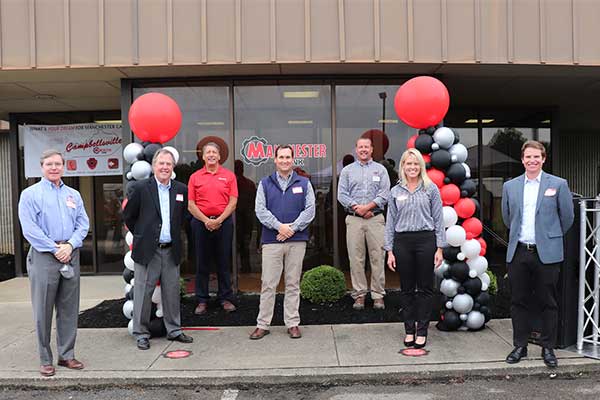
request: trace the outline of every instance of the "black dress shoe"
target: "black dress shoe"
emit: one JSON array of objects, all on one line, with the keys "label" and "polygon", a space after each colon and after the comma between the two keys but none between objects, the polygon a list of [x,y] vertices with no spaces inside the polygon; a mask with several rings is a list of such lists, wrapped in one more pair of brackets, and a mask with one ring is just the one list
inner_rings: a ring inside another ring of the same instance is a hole
[{"label": "black dress shoe", "polygon": [[556,368],[558,365],[557,359],[552,348],[542,348],[542,350],[541,354],[545,364],[550,368]]},{"label": "black dress shoe", "polygon": [[149,339],[145,338],[139,338],[141,339],[137,339],[137,345],[138,349],[143,350],[147,350],[150,348],[150,344]]},{"label": "black dress shoe", "polygon": [[175,341],[183,343],[191,343],[193,342],[193,338],[189,336],[184,334],[185,333],[180,333],[179,335],[171,338],[166,338],[171,341]]},{"label": "black dress shoe", "polygon": [[514,348],[509,354],[506,359],[506,362],[510,364],[514,364],[519,362],[520,361],[522,357],[527,357],[527,347],[525,346],[515,346]]},{"label": "black dress shoe", "polygon": [[[416,349],[421,349],[425,347],[426,347],[427,341],[427,336],[425,336],[425,340],[424,342],[420,344],[416,342],[416,338],[413,347]],[[418,337],[420,336],[415,336]]]},{"label": "black dress shoe", "polygon": [[413,347],[415,343],[414,336],[415,335],[410,335],[414,337],[413,338],[412,340],[406,340],[406,337],[403,342],[403,343],[405,347],[410,348],[408,347]]}]

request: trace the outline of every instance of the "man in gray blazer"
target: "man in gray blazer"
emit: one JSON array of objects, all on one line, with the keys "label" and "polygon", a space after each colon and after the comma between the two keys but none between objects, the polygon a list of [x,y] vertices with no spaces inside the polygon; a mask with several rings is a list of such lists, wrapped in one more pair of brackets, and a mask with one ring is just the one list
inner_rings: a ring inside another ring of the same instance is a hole
[{"label": "man in gray blazer", "polygon": [[527,344],[531,331],[529,317],[530,305],[534,299],[541,307],[542,330],[540,340],[542,347],[542,357],[547,367],[557,367],[557,360],[553,351],[556,341],[556,329],[558,317],[556,295],[557,285],[561,264],[564,259],[563,248],[563,237],[573,223],[574,217],[572,195],[566,180],[542,171],[546,156],[545,148],[541,143],[531,140],[523,144],[521,151],[521,158],[526,173],[507,182],[503,185],[502,208],[503,221],[509,230],[509,244],[506,257],[509,281],[511,288],[511,313],[513,328],[513,340],[514,348],[506,359],[506,363],[518,363],[522,357],[527,357]]}]

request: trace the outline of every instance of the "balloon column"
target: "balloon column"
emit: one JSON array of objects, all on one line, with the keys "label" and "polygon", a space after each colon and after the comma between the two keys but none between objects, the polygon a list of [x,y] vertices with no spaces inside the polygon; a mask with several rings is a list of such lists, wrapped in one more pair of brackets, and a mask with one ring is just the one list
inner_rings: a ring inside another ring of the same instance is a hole
[{"label": "balloon column", "polygon": [[449,94],[443,83],[433,77],[421,76],[408,81],[399,88],[395,98],[395,106],[398,116],[408,125],[420,131],[409,139],[406,147],[419,149],[426,162],[428,176],[439,188],[443,204],[443,218],[448,246],[444,250],[444,262],[435,272],[437,277],[441,279],[440,290],[445,298],[438,329],[452,331],[459,329],[481,330],[490,318],[488,287],[491,281],[487,273],[486,242],[480,237],[483,228],[481,221],[477,217],[479,205],[476,199],[472,198],[476,191],[476,184],[471,178],[470,168],[466,163],[468,153],[466,148],[460,141],[458,133],[447,127],[440,126],[449,106]]},{"label": "balloon column", "polygon": [[[131,106],[129,113],[129,121],[132,131],[143,143],[130,143],[123,149],[123,157],[126,163],[132,165],[126,173],[125,198],[122,205],[124,209],[133,182],[149,178],[152,174],[152,159],[157,151],[164,148],[172,153],[177,165],[179,158],[178,152],[174,147],[161,145],[173,138],[180,129],[182,119],[180,110],[176,102],[168,96],[158,93],[148,93],[137,98]],[[127,232],[125,239],[129,250],[124,257],[124,266],[123,277],[125,281],[125,296],[126,300],[123,306],[123,314],[129,319],[128,332],[133,335],[133,299],[135,280],[135,265],[131,256],[133,248],[133,236],[132,232]],[[157,337],[166,335],[166,330],[162,318],[163,314],[160,282],[157,282],[152,297],[153,304],[149,329],[152,336]],[[171,179],[175,178],[174,172]]]}]

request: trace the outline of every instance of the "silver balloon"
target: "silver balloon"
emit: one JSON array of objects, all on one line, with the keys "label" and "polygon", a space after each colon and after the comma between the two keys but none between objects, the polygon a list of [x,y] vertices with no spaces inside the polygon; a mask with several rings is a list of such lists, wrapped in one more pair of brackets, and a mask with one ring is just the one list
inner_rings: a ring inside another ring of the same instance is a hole
[{"label": "silver balloon", "polygon": [[150,164],[146,161],[141,160],[137,161],[132,165],[131,170],[132,177],[137,180],[140,180],[148,178],[152,172],[152,168]]},{"label": "silver balloon", "polygon": [[458,143],[451,146],[448,151],[450,152],[452,162],[456,162],[463,163],[467,160],[468,154],[468,152],[466,148],[463,144],[459,143]]},{"label": "silver balloon", "polygon": [[433,137],[434,141],[438,144],[440,148],[449,149],[453,145],[455,137],[451,129],[446,127],[440,127],[434,132]]},{"label": "silver balloon", "polygon": [[129,144],[124,148],[123,153],[123,157],[127,163],[132,164],[138,160],[144,149],[142,145],[134,142]]},{"label": "silver balloon", "polygon": [[460,294],[456,295],[452,301],[454,310],[459,313],[465,314],[470,312],[472,308],[474,303],[473,299],[470,295],[465,293],[466,294]]},{"label": "silver balloon", "polygon": [[449,297],[453,297],[456,296],[460,283],[451,279],[443,279],[440,285],[440,292],[445,295]]},{"label": "silver balloon", "polygon": [[452,309],[452,301],[448,301],[445,303],[445,307],[448,309]]},{"label": "silver balloon", "polygon": [[479,329],[484,325],[485,321],[485,317],[481,312],[477,311],[472,311],[468,313],[468,315],[466,323],[467,327],[471,329]]},{"label": "silver balloon", "polygon": [[133,336],[133,320],[131,319],[128,324],[127,330],[128,328],[128,333]]},{"label": "silver balloon", "polygon": [[444,260],[440,265],[439,267],[435,268],[435,272],[434,270],[436,276],[441,279],[443,278],[444,274],[448,269],[449,267],[448,263]]},{"label": "silver balloon", "polygon": [[463,313],[464,314],[460,314],[459,317],[461,321],[466,321],[468,317],[468,315]]}]

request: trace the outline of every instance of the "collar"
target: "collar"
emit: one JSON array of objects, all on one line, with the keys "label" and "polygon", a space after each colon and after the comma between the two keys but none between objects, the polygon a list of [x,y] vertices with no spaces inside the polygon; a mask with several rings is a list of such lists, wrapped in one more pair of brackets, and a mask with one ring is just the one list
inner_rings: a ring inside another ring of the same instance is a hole
[{"label": "collar", "polygon": [[165,188],[170,190],[171,186],[171,181],[169,178],[169,181],[168,185],[165,185],[160,182],[156,177],[155,175],[154,178],[156,182],[159,189],[161,188]]},{"label": "collar", "polygon": [[[423,187],[423,181],[421,180],[419,180],[419,182],[416,188],[415,187],[415,192],[419,190]],[[401,181],[400,186],[400,187],[408,191],[410,191],[408,188],[408,183],[402,183]]]},{"label": "collar", "polygon": [[359,161],[361,160],[356,160],[356,164],[357,162],[359,166],[367,166],[373,163],[374,162],[372,158],[371,159],[365,162]]},{"label": "collar", "polygon": [[281,179],[287,182],[293,179],[294,172],[293,170],[287,177],[282,176],[277,170],[276,173],[276,177],[279,179]]},{"label": "collar", "polygon": [[[56,187],[56,185],[49,181],[47,178],[43,177],[41,178],[41,182],[43,182],[43,184],[48,186],[49,187]],[[59,185],[57,186],[60,188],[62,188],[64,185],[64,183],[61,178]]]},{"label": "collar", "polygon": [[529,179],[525,173],[525,177],[524,182],[525,184],[529,183],[532,183],[536,182],[540,184],[543,171],[539,171],[541,172],[533,179]]},{"label": "collar", "polygon": [[215,175],[219,173],[220,173],[222,166],[219,164],[216,171],[214,173],[207,170],[206,165],[201,168],[200,170],[202,174],[208,174]]}]

